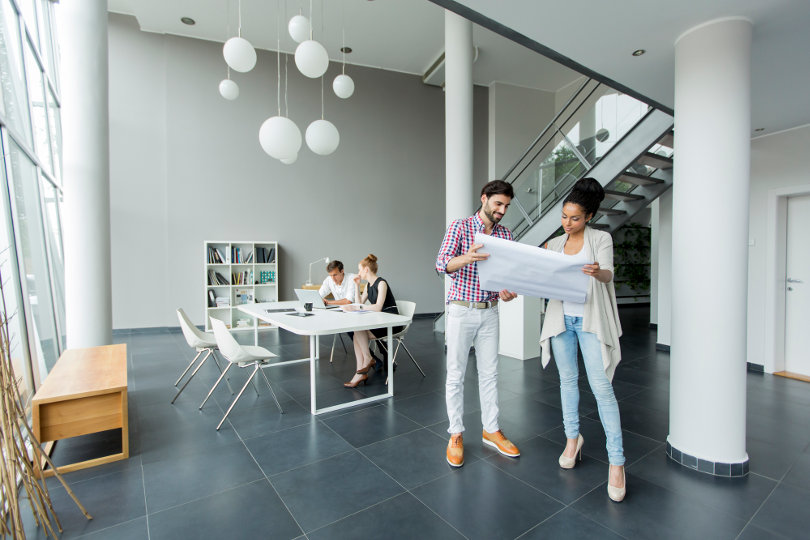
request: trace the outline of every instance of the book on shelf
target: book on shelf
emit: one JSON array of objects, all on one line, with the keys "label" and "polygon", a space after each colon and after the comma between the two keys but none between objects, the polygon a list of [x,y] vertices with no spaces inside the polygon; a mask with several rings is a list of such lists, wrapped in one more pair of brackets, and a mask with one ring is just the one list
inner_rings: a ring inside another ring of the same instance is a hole
[{"label": "book on shelf", "polygon": [[238,305],[254,303],[254,295],[252,289],[246,289],[235,289],[234,295],[235,299],[235,304]]},{"label": "book on shelf", "polygon": [[208,307],[216,307],[216,298],[215,294],[213,290],[208,290]]},{"label": "book on shelf", "polygon": [[268,253],[266,262],[269,263],[273,263],[275,259],[275,247],[270,247]]},{"label": "book on shelf", "polygon": [[254,255],[253,251],[252,253],[251,251],[246,258],[245,261],[246,264],[252,263]]},{"label": "book on shelf", "polygon": [[216,297],[215,302],[216,300],[216,307],[230,307],[230,298],[228,297]]},{"label": "book on shelf", "polygon": [[221,274],[213,270],[208,270],[208,285],[229,285],[229,283],[225,277]]},{"label": "book on shelf", "polygon": [[224,260],[222,256],[220,251],[216,248],[212,247],[208,247],[207,260],[209,264],[224,264]]}]

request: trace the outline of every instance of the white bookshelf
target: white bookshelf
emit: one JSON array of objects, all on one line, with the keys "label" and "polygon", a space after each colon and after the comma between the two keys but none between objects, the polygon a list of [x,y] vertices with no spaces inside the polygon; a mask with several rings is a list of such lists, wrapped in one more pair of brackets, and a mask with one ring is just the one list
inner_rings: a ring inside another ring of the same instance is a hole
[{"label": "white bookshelf", "polygon": [[[246,303],[278,301],[278,243],[274,241],[252,242],[204,241],[205,322],[206,331],[212,331],[209,316],[223,320],[228,328],[235,330],[253,330],[253,321],[251,317],[238,310],[239,305]],[[215,306],[210,305],[213,297]],[[266,324],[260,321],[260,328]]]}]

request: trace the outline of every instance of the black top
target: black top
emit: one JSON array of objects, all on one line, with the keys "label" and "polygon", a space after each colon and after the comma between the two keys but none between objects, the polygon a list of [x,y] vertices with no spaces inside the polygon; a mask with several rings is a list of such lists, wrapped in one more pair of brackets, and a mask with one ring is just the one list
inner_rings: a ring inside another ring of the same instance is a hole
[{"label": "black top", "polygon": [[383,303],[383,307],[382,311],[387,313],[398,314],[398,311],[395,299],[390,286],[386,280],[380,277],[378,277],[373,284],[368,284],[368,299],[371,304],[376,304],[378,299],[378,287],[381,282],[385,282],[387,286],[386,296]]},{"label": "black top", "polygon": [[[386,296],[383,303],[383,312],[395,314],[399,314],[395,299],[390,286],[387,281],[380,277],[378,277],[373,284],[369,284],[367,288],[369,303],[376,304],[378,297],[378,287],[381,282],[385,282],[387,286]],[[387,329],[383,328],[371,329],[372,334],[376,337],[380,338],[387,336]],[[405,326],[397,326],[392,329],[392,333],[395,334],[401,331]]]}]

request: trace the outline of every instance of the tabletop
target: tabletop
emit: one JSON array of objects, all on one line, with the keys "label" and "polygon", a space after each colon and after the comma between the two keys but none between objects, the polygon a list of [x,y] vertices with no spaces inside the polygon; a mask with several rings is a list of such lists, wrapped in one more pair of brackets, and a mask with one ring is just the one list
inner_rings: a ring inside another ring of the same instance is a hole
[{"label": "tabletop", "polygon": [[268,313],[267,310],[297,308],[302,304],[296,301],[285,302],[261,303],[238,306],[241,311],[264,321],[270,322],[284,329],[299,335],[327,335],[345,332],[406,325],[411,322],[411,318],[405,316],[379,312],[345,312],[341,309],[312,309],[312,316],[304,317],[293,316],[283,312],[274,312]]}]

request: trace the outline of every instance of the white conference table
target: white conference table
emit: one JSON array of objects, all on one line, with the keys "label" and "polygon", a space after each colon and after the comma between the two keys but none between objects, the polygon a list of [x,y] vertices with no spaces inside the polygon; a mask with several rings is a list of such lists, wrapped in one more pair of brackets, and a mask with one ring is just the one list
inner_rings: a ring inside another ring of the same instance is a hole
[{"label": "white conference table", "polygon": [[[255,343],[258,344],[258,320],[264,321],[296,334],[309,337],[309,358],[277,362],[274,366],[310,361],[311,414],[315,415],[360,405],[392,397],[394,392],[392,330],[393,326],[403,326],[411,323],[411,318],[401,315],[377,312],[369,312],[359,313],[345,312],[340,309],[313,309],[312,316],[304,317],[292,316],[285,312],[267,312],[272,310],[299,308],[303,305],[300,301],[278,302],[240,305],[238,309],[254,318],[254,329]],[[388,393],[369,397],[319,409],[316,405],[316,361],[318,357],[318,336],[373,329],[387,327],[388,372]]]}]

